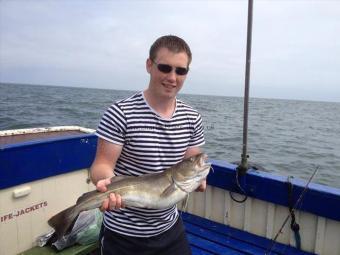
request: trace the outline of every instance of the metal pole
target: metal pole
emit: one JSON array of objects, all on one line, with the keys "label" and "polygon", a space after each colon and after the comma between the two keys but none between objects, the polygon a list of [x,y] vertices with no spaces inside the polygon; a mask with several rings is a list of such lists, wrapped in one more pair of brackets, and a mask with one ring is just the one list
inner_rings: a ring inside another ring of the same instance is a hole
[{"label": "metal pole", "polygon": [[241,164],[239,167],[240,173],[243,174],[247,171],[248,167],[248,163],[247,144],[248,122],[248,115],[249,93],[249,88],[250,74],[251,54],[252,32],[253,7],[253,0],[248,0],[248,13],[247,36],[247,42],[246,61],[245,82],[244,105],[244,109],[243,132],[243,145],[241,159]]}]

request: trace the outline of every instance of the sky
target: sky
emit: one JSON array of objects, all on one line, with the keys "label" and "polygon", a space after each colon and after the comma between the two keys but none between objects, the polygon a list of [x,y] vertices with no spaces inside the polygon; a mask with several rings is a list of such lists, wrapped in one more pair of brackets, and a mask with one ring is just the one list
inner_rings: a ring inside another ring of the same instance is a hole
[{"label": "sky", "polygon": [[[182,93],[233,96],[242,97],[244,93],[247,17],[247,0],[232,0],[152,1],[134,0],[127,1],[91,0],[0,0],[0,82],[115,89],[142,90],[147,87],[149,78],[145,65],[150,45],[160,36],[171,34],[182,37],[190,45],[193,55],[193,60]],[[276,98],[340,102],[340,0],[310,0],[306,1],[300,0],[254,0],[251,73],[250,80],[250,97]]]}]

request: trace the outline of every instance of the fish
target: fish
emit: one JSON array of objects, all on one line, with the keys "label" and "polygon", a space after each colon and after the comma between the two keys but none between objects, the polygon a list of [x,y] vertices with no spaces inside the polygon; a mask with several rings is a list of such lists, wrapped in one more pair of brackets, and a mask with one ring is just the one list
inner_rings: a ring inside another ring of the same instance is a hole
[{"label": "fish", "polygon": [[65,235],[71,228],[74,224],[78,216],[81,212],[101,207],[104,200],[109,197],[110,193],[114,193],[120,195],[125,206],[130,207],[135,207],[153,209],[163,209],[168,208],[176,204],[188,196],[190,192],[196,190],[207,176],[211,168],[211,164],[206,162],[207,156],[203,152],[183,160],[169,168],[161,172],[146,174],[139,176],[116,176],[111,179],[111,183],[107,187],[107,192],[101,192],[96,190],[85,193],[78,198],[75,205],[69,207],[53,216],[48,220],[48,224],[55,230],[55,234],[58,239]]}]

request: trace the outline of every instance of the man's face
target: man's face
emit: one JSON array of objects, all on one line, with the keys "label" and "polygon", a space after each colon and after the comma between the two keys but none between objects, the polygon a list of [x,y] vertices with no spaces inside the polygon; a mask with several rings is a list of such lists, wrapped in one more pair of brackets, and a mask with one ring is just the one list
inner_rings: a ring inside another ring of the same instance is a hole
[{"label": "man's face", "polygon": [[[176,67],[188,68],[188,57],[185,52],[175,53],[171,52],[166,48],[161,48],[157,53],[156,57],[154,61],[148,59],[146,65],[148,73],[150,73],[150,81],[149,90],[156,96],[164,98],[175,98],[180,89],[181,89],[186,78],[186,75],[180,75],[175,72]],[[165,64],[173,67],[171,72],[167,73],[162,72],[158,69],[157,64]]]}]

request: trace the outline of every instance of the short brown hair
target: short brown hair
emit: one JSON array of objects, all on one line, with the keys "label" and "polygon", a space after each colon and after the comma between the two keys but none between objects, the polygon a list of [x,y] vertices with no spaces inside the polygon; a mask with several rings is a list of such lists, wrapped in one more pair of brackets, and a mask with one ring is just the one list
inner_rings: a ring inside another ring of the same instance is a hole
[{"label": "short brown hair", "polygon": [[191,62],[192,58],[192,56],[191,51],[188,45],[182,38],[172,35],[167,35],[159,38],[154,42],[150,48],[149,55],[150,60],[155,60],[156,56],[157,53],[160,48],[166,48],[170,51],[176,53],[184,52],[187,54],[188,58],[188,67]]}]

